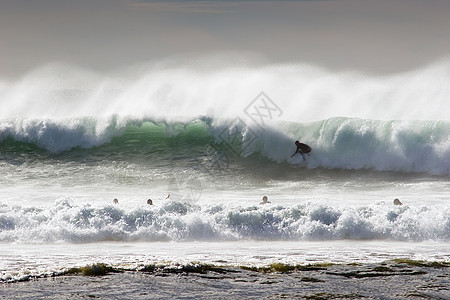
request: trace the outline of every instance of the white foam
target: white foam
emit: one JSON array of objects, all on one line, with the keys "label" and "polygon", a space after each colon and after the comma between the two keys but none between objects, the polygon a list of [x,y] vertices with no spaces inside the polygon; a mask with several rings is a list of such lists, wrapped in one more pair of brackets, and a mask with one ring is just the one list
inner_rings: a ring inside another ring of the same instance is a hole
[{"label": "white foam", "polygon": [[78,205],[67,199],[62,199],[43,209],[4,205],[0,206],[0,242],[32,242],[36,243],[65,242],[77,243],[111,241],[189,241],[193,240],[206,241],[259,240],[317,240],[360,239],[369,240],[376,239],[404,241],[420,241],[429,240],[448,241],[450,238],[449,207],[375,205],[352,207],[336,207],[308,202],[300,205],[286,206],[277,205],[255,206],[241,206],[217,204],[212,203],[199,205],[169,201],[163,204],[150,207],[146,205],[139,208],[129,208],[112,205],[94,207],[88,204]]},{"label": "white foam", "polygon": [[42,148],[54,153],[57,153],[77,147],[89,148],[101,145],[109,141],[111,137],[117,136],[124,132],[125,128],[125,124],[121,123],[114,117],[97,119],[89,118],[79,118],[59,120],[41,119],[14,119],[0,121],[0,141],[5,139],[11,137],[16,141],[31,143],[35,144]]}]

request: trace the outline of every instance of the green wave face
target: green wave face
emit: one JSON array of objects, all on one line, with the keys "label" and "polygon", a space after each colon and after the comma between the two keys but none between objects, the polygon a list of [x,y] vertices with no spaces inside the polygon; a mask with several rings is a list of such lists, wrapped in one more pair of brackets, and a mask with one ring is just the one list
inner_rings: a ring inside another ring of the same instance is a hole
[{"label": "green wave face", "polygon": [[[149,166],[175,160],[182,164],[195,164],[196,160],[214,156],[223,156],[223,160],[233,158],[237,164],[265,164],[269,163],[273,166],[279,164],[300,165],[310,169],[320,168],[331,169],[347,169],[426,173],[441,175],[450,174],[450,121],[386,121],[350,118],[333,118],[310,123],[290,122],[277,122],[263,128],[243,122],[237,123],[233,120],[220,120],[208,118],[195,119],[185,122],[163,122],[147,119],[140,120],[112,118],[105,119],[82,118],[58,121],[44,120],[20,120],[6,121],[0,133],[0,156],[5,161],[19,158],[35,159],[56,157],[75,160],[101,160],[140,161]],[[303,159],[300,155],[290,158],[295,150],[294,140],[299,140],[311,146],[313,151]]]}]

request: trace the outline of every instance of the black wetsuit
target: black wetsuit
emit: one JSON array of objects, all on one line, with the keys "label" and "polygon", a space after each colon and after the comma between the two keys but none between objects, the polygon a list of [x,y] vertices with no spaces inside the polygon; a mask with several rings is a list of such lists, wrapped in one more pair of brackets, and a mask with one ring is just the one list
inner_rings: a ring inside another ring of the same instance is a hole
[{"label": "black wetsuit", "polygon": [[308,153],[312,151],[311,147],[303,143],[299,143],[297,146],[297,150],[296,150],[295,154],[300,152],[301,153]]}]

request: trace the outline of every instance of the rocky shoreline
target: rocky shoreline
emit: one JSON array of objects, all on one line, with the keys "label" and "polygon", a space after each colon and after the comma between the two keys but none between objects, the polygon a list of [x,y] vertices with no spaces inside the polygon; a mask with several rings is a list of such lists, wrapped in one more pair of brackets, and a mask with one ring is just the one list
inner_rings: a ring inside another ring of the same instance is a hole
[{"label": "rocky shoreline", "polygon": [[103,299],[146,299],[161,298],[184,299],[236,299],[241,298],[252,299],[263,298],[278,299],[282,298],[319,299],[448,299],[450,292],[450,262],[429,262],[398,259],[377,264],[330,264],[290,265],[275,263],[265,267],[233,266],[223,266],[195,263],[183,265],[147,265],[135,270],[116,268],[101,263],[80,268],[72,268],[63,273],[45,278],[30,278],[20,282],[2,283],[0,296],[4,299],[59,299],[63,298],[78,299],[94,298]]}]

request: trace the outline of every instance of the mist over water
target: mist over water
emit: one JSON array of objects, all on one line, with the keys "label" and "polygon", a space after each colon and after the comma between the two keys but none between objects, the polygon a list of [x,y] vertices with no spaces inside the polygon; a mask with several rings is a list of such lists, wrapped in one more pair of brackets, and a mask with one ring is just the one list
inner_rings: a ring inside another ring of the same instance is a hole
[{"label": "mist over water", "polygon": [[242,110],[263,90],[283,111],[282,120],[305,122],[323,120],[333,117],[343,117],[382,120],[450,120],[450,113],[446,105],[450,95],[450,61],[444,60],[417,70],[386,77],[376,77],[366,74],[352,72],[336,73],[310,65],[294,64],[275,65],[265,64],[235,64],[224,61],[199,61],[185,62],[158,62],[110,74],[102,74],[68,65],[50,64],[29,72],[16,81],[0,83],[1,119],[18,118],[58,119],[84,116],[97,117],[106,117],[117,114],[123,117],[158,119],[168,121],[187,120],[201,116],[232,118],[241,115]]}]

